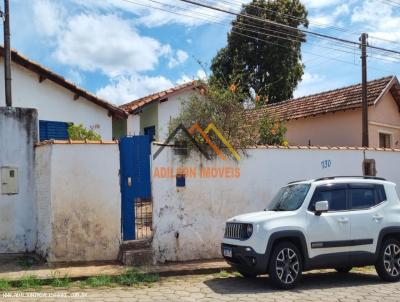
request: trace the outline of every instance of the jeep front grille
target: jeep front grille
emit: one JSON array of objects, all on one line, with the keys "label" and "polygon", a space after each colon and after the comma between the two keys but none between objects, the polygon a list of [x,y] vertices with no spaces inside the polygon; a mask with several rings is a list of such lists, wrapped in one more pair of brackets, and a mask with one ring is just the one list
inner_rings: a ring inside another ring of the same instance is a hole
[{"label": "jeep front grille", "polygon": [[225,238],[234,239],[241,239],[243,238],[244,228],[245,225],[241,223],[226,223],[225,233],[224,236]]}]

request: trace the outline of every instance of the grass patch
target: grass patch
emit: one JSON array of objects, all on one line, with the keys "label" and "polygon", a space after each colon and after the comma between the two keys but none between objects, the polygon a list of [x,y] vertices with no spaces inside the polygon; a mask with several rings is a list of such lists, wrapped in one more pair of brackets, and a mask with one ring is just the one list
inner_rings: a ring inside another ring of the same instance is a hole
[{"label": "grass patch", "polygon": [[125,274],[113,276],[108,276],[102,275],[88,278],[87,280],[81,282],[81,286],[88,287],[97,287],[104,286],[102,287],[124,286],[132,286],[142,284],[148,284],[156,282],[159,280],[159,276],[155,275],[141,273],[137,271],[133,270],[128,270]]},{"label": "grass patch", "polygon": [[65,288],[73,286],[78,286],[82,288],[113,287],[118,286],[129,286],[146,285],[150,286],[153,283],[159,281],[159,276],[155,275],[142,273],[135,270],[130,270],[121,275],[111,276],[104,275],[94,276],[81,281],[73,281],[66,275],[62,276],[58,273],[53,273],[49,279],[43,280],[38,279],[36,276],[32,275],[25,276],[21,279],[16,281],[12,281],[4,279],[0,279],[0,291],[15,289],[20,289],[24,290],[29,289],[37,289],[43,286],[48,286],[56,288]]},{"label": "grass patch", "polygon": [[116,284],[124,286],[128,286],[137,285],[142,283],[147,284],[153,283],[159,281],[159,276],[157,275],[147,274],[141,273],[135,270],[130,270],[126,273],[122,275],[118,275],[113,277],[114,280],[113,280]]},{"label": "grass patch", "polygon": [[227,278],[231,276],[231,274],[224,270],[221,270],[220,272],[216,274],[218,276],[216,277],[223,278]]},{"label": "grass patch", "polygon": [[235,271],[232,273],[234,277],[242,277],[244,276],[240,273],[236,271]]},{"label": "grass patch", "polygon": [[60,276],[62,275],[58,272],[55,272],[51,274],[51,279],[45,281],[49,281],[44,285],[48,285],[54,287],[60,287],[65,288],[69,287],[71,283],[71,279],[67,276],[69,275]]},{"label": "grass patch", "polygon": [[22,289],[28,289],[33,288],[35,289],[40,287],[43,283],[43,282],[33,275],[27,275],[29,276],[25,276],[21,279],[17,281],[13,282],[13,287],[16,287]]},{"label": "grass patch", "polygon": [[110,286],[113,282],[112,283],[112,278],[109,276],[104,275],[102,276],[97,276],[91,277],[84,281],[84,283],[86,286],[93,287]]},{"label": "grass patch", "polygon": [[11,285],[9,281],[5,279],[0,279],[0,291],[6,291],[10,289],[11,287]]}]

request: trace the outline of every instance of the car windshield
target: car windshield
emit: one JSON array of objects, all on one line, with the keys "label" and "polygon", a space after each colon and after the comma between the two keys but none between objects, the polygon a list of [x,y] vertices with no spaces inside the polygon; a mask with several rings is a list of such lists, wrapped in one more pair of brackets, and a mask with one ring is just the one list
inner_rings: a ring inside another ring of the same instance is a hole
[{"label": "car windshield", "polygon": [[293,211],[298,209],[302,205],[303,201],[309,190],[311,184],[294,184],[281,188],[274,198],[272,200],[270,206],[268,206],[266,210],[273,211]]}]

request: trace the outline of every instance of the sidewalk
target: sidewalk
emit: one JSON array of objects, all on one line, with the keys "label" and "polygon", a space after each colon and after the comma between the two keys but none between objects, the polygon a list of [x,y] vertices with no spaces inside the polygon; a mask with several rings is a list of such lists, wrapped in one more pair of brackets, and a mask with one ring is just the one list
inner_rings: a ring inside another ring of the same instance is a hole
[{"label": "sidewalk", "polygon": [[[34,275],[39,279],[50,279],[56,277],[60,278],[67,276],[68,278],[77,280],[100,275],[119,275],[125,273],[126,270],[131,268],[117,263],[109,264],[100,263],[84,265],[77,265],[57,267],[50,267],[44,263],[33,264],[28,267],[26,258],[14,255],[6,256],[1,255],[0,260],[0,279],[14,280],[18,280],[26,276]],[[231,270],[230,266],[224,261],[219,258],[214,260],[166,263],[152,266],[136,267],[141,272],[152,274],[157,274],[161,276],[170,276],[196,274],[201,274],[218,272],[222,270]]]}]

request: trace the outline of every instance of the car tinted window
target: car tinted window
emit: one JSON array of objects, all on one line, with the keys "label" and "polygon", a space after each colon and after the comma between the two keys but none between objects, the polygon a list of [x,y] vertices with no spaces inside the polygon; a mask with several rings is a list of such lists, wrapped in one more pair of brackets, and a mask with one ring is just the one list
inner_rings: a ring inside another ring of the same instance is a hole
[{"label": "car tinted window", "polygon": [[275,196],[271,202],[270,206],[266,209],[273,211],[293,211],[298,209],[302,204],[309,190],[310,186],[309,184],[294,184],[281,188],[279,192]]},{"label": "car tinted window", "polygon": [[351,204],[351,208],[354,209],[358,209],[369,208],[375,205],[375,189],[373,188],[352,188],[351,190],[350,188]]},{"label": "car tinted window", "polygon": [[361,184],[350,184],[351,208],[354,209],[364,209],[372,207],[387,200],[385,190],[383,185],[368,185],[368,186]]},{"label": "car tinted window", "polygon": [[386,201],[387,199],[386,193],[383,185],[376,185],[377,199],[377,203],[380,203]]},{"label": "car tinted window", "polygon": [[346,189],[317,189],[312,199],[312,203],[310,205],[310,210],[315,210],[315,203],[319,201],[328,201],[329,205],[329,211],[336,211],[347,210],[347,206]]}]

